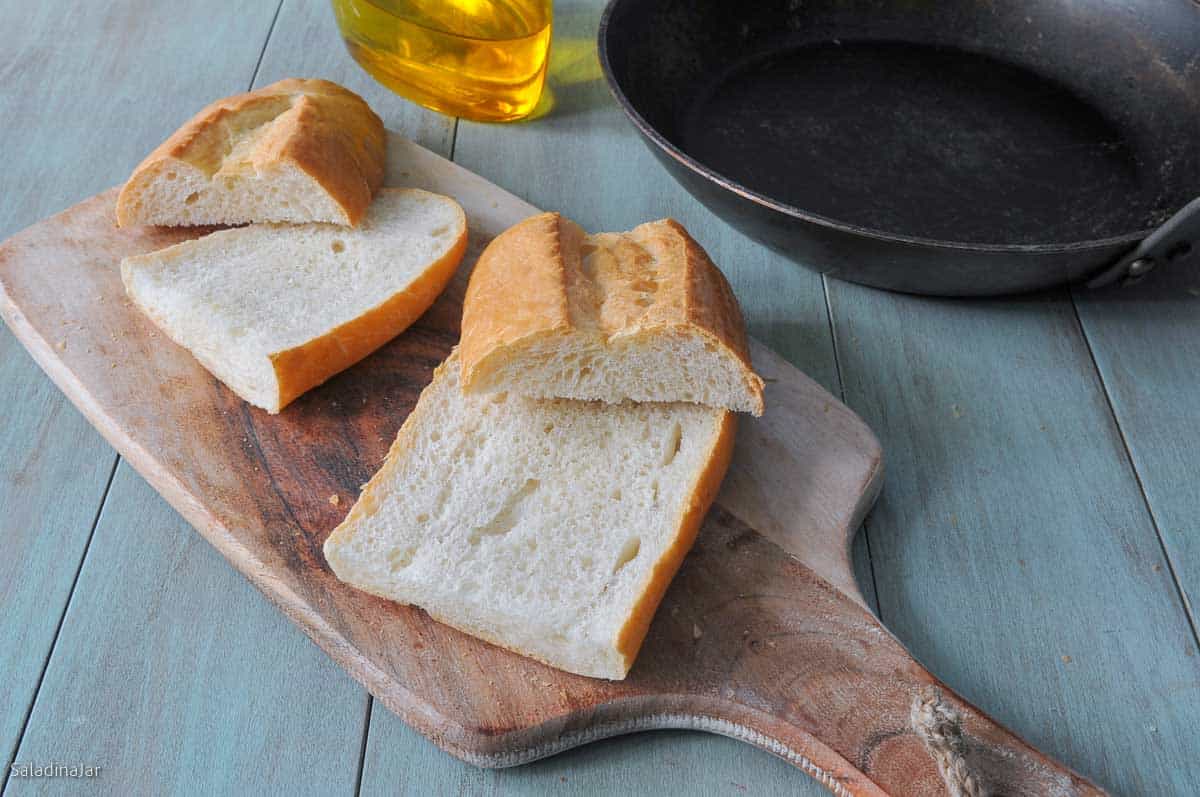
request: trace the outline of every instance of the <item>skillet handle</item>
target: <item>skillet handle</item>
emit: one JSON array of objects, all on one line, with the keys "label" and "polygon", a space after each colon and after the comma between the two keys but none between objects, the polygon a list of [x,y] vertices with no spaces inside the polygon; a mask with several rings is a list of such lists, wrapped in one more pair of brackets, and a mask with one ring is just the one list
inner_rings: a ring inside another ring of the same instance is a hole
[{"label": "skillet handle", "polygon": [[1143,240],[1139,245],[1086,282],[1087,287],[1092,289],[1104,287],[1119,282],[1123,286],[1137,283],[1159,265],[1177,260],[1191,253],[1194,248],[1200,247],[1200,197],[1186,205]]},{"label": "skillet handle", "polygon": [[[675,638],[650,642],[651,653],[678,657],[680,649],[695,648],[697,673],[710,673],[689,693],[708,693],[714,700],[706,713],[717,725],[709,729],[742,739],[787,759],[842,797],[980,795],[1079,797],[1105,794],[1100,788],[1037,750],[957,695],[921,666],[892,634],[866,609],[808,568],[718,508],[710,516],[701,540],[678,579],[684,600],[695,605],[702,594],[721,597],[707,613],[706,630],[693,641],[692,622],[667,610],[651,635]],[[952,780],[960,784],[957,793],[947,786]]]}]

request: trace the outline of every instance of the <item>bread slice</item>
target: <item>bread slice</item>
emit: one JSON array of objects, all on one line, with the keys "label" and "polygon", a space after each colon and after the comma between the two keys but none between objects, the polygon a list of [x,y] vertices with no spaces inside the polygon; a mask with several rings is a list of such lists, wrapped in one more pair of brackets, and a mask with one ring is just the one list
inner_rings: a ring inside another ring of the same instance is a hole
[{"label": "bread slice", "polygon": [[383,123],[359,96],[328,80],[286,79],[258,90],[216,101],[202,110],[141,162],[120,192],[116,208],[118,226],[141,224],[174,226],[232,224],[268,221],[301,223],[319,221],[353,226],[363,219],[372,197],[383,181],[386,147]]},{"label": "bread slice", "polygon": [[763,381],[752,371],[740,308],[724,276],[682,226],[670,219],[640,225],[630,232],[587,235],[578,225],[553,212],[526,219],[498,236],[482,254],[472,274],[465,300],[462,327],[462,381],[468,392],[512,391],[533,397],[560,397],[616,403],[626,400],[643,402],[686,401],[761,415]]},{"label": "bread slice", "polygon": [[460,389],[460,363],[455,352],[439,369],[401,429],[381,470],[370,480],[353,509],[323,545],[326,559],[340,580],[387,599],[423,607],[434,618],[480,638],[570,672],[609,679],[623,679],[632,664],[664,592],[691,545],[730,461],[736,424],[735,414],[693,404],[606,404],[525,399],[514,394],[466,395]]},{"label": "bread slice", "polygon": [[383,189],[360,228],[349,228],[326,224],[289,225],[261,224],[221,231],[153,253],[124,259],[120,269],[129,298],[169,337],[192,352],[205,367],[248,402],[274,413],[304,392],[361,359],[404,330],[431,305],[450,280],[465,250],[467,235],[464,213],[452,199],[416,189]]}]

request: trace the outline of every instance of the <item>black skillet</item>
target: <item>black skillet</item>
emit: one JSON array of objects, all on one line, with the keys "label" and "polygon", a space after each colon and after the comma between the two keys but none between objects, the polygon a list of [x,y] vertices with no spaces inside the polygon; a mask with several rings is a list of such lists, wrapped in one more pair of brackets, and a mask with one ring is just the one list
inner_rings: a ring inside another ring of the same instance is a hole
[{"label": "black skillet", "polygon": [[990,295],[1038,289],[1077,279],[1097,284],[1138,279],[1158,265],[1186,259],[1200,236],[1200,194],[1200,0],[611,0],[600,25],[599,54],[612,92],[669,171],[698,199],[751,236],[807,266],[843,279],[900,291],[947,295]]}]

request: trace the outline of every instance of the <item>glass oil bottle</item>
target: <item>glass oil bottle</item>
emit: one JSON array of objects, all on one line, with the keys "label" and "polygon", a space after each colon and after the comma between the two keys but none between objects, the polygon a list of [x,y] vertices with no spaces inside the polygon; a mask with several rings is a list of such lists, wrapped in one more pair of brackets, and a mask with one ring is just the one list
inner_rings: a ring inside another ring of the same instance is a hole
[{"label": "glass oil bottle", "polygon": [[552,0],[332,0],[336,19],[351,55],[376,79],[397,93],[436,111],[480,121],[505,121],[523,118],[534,110],[544,87],[551,36]]}]

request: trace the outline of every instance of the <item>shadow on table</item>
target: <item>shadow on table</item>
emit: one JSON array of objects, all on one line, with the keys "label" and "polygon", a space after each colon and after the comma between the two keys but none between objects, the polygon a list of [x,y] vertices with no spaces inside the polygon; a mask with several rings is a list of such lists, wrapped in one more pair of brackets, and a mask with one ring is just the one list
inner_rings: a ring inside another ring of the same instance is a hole
[{"label": "shadow on table", "polygon": [[1118,308],[1125,305],[1149,302],[1200,302],[1200,255],[1193,254],[1168,264],[1162,265],[1148,275],[1139,283],[1125,287],[1115,286],[1097,290],[1090,290],[1083,286],[1077,286],[1073,290],[1076,300],[1093,306]]},{"label": "shadow on table", "polygon": [[550,53],[546,86],[538,105],[526,121],[534,121],[552,115],[558,117],[569,116],[593,110],[613,103],[604,81],[597,50],[596,36],[599,20],[599,11],[568,11],[556,15]]}]

